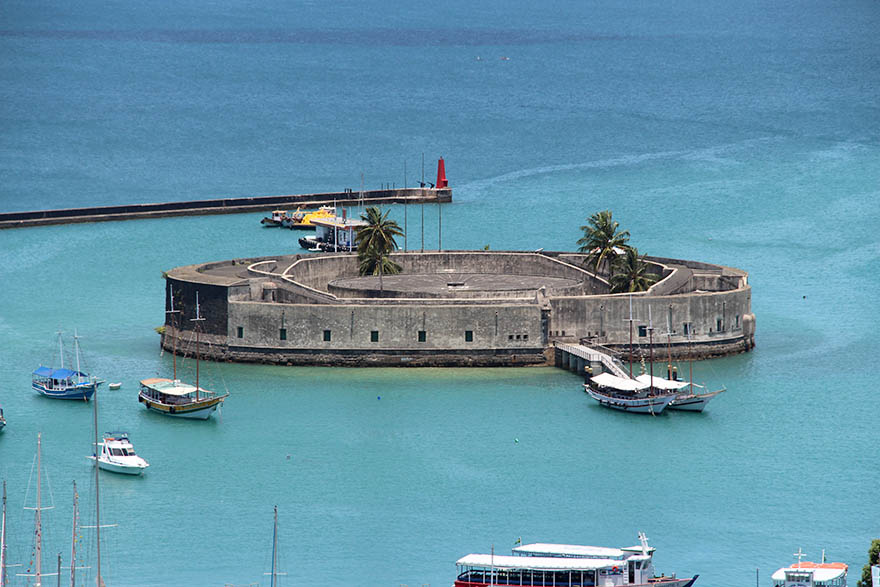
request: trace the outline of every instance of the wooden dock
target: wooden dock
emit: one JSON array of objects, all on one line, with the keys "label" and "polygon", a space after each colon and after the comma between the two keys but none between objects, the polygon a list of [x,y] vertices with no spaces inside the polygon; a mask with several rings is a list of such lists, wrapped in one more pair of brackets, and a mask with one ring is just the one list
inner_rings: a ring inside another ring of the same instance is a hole
[{"label": "wooden dock", "polygon": [[437,189],[420,187],[358,191],[348,190],[337,192],[291,195],[245,197],[190,201],[123,205],[113,206],[0,213],[0,229],[59,224],[127,220],[175,216],[246,213],[258,211],[270,212],[274,208],[287,208],[292,210],[297,207],[310,208],[332,204],[353,206],[358,204],[447,203],[452,201],[452,192],[450,188]]},{"label": "wooden dock", "polygon": [[586,367],[590,367],[592,374],[596,375],[606,371],[616,376],[629,379],[630,375],[621,361],[610,353],[591,347],[579,344],[558,343],[554,344],[554,352],[555,366],[572,371],[580,375],[584,375]]}]

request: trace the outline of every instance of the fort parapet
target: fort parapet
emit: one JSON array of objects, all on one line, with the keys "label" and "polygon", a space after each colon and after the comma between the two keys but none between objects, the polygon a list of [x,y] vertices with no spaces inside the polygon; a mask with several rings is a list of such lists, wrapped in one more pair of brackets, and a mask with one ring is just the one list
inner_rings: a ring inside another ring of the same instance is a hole
[{"label": "fort parapet", "polygon": [[162,343],[167,350],[191,348],[191,325],[198,291],[202,321],[202,355],[217,360],[303,365],[362,366],[506,366],[552,364],[554,342],[587,342],[626,352],[629,347],[631,325],[636,357],[647,356],[652,338],[655,353],[670,351],[673,357],[715,357],[746,351],[754,346],[755,318],[751,311],[751,292],[746,271],[699,262],[653,257],[645,259],[662,278],[646,292],[611,295],[608,281],[584,268],[584,254],[558,252],[430,251],[395,253],[391,256],[404,270],[395,276],[360,276],[355,254],[313,254],[230,260],[176,268],[167,273],[165,305],[168,310],[172,292],[176,313],[168,313]]}]

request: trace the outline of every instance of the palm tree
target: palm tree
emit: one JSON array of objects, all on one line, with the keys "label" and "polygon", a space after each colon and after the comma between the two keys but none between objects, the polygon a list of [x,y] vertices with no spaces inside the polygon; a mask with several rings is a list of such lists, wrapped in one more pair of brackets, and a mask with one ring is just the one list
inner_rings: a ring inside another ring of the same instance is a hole
[{"label": "palm tree", "polygon": [[581,227],[585,235],[576,242],[580,245],[579,251],[588,253],[586,264],[592,265],[597,274],[604,267],[610,267],[618,253],[614,249],[628,249],[629,231],[619,231],[619,222],[613,221],[611,210],[605,210],[593,214],[588,220],[588,224]]},{"label": "palm tree", "polygon": [[637,248],[627,247],[625,253],[615,258],[613,266],[613,273],[610,280],[612,286],[611,293],[634,292],[645,291],[660,278],[658,274],[648,273],[648,266],[644,259],[644,255],[639,256]]},{"label": "palm tree", "polygon": [[360,275],[379,275],[380,292],[383,288],[382,279],[383,274],[398,274],[402,268],[389,258],[389,254],[398,247],[394,237],[404,235],[397,222],[388,218],[389,210],[382,214],[378,207],[368,207],[360,217],[368,224],[357,229],[359,269]]}]

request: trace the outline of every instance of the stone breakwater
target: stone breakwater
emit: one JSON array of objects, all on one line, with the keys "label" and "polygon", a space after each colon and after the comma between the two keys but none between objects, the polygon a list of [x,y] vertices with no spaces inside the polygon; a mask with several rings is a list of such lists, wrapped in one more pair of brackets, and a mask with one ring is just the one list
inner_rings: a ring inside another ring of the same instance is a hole
[{"label": "stone breakwater", "polygon": [[365,366],[519,366],[552,364],[554,342],[587,343],[627,352],[630,338],[630,310],[632,306],[632,335],[637,357],[647,356],[652,339],[655,356],[712,357],[747,351],[755,346],[755,321],[746,271],[692,261],[652,257],[646,259],[662,278],[647,292],[611,295],[608,281],[584,268],[584,255],[564,252],[428,251],[393,254],[393,259],[404,268],[400,276],[360,277],[355,254],[292,255],[216,262],[175,268],[167,273],[165,308],[169,308],[172,290],[176,313],[168,313],[162,343],[165,349],[191,354],[196,291],[199,296],[202,317],[202,355],[215,360],[302,365]]},{"label": "stone breakwater", "polygon": [[242,213],[270,210],[276,208],[317,207],[323,205],[392,204],[411,203],[451,203],[452,195],[451,189],[415,188],[399,188],[395,189],[367,190],[362,192],[348,190],[337,192],[291,195],[242,197],[191,201],[138,204],[82,208],[0,213],[0,229],[59,224],[126,220],[177,216]]}]

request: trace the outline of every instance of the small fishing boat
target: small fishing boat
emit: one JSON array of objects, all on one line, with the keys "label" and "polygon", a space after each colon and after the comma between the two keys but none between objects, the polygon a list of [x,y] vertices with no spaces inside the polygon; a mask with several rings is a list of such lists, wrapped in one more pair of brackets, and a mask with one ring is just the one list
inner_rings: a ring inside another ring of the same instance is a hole
[{"label": "small fishing boat", "polygon": [[108,388],[111,390],[117,390],[121,388],[122,383],[120,382],[112,382],[108,384]]},{"label": "small fishing boat", "polygon": [[261,220],[261,224],[265,227],[281,227],[286,220],[290,220],[286,210],[273,210],[271,217],[265,217]]},{"label": "small fishing boat", "polygon": [[0,432],[2,432],[5,427],[6,423],[6,421],[3,412],[2,406],[0,406]]},{"label": "small fishing boat", "polygon": [[574,587],[609,587],[616,586],[639,587],[691,587],[699,576],[680,578],[674,576],[655,576],[652,560],[654,549],[647,547],[646,538],[640,532],[641,546],[620,548],[538,543],[515,547],[511,556],[497,556],[492,554],[470,554],[457,561],[458,574],[453,587],[490,587],[564,585]]},{"label": "small fishing boat", "polygon": [[58,332],[58,337],[60,364],[58,369],[42,365],[32,372],[32,389],[45,396],[58,399],[80,399],[89,400],[103,381],[93,377],[86,373],[82,372],[80,366],[79,338],[75,333],[74,340],[76,363],[76,370],[64,368],[64,358],[62,333]]},{"label": "small fishing boat", "polygon": [[313,220],[316,230],[315,236],[304,237],[299,239],[299,243],[302,248],[313,251],[336,252],[354,252],[357,248],[357,231],[368,224],[363,220],[347,218],[344,214],[342,217],[326,218],[317,218]]},{"label": "small fishing boat", "polygon": [[801,560],[804,555],[800,550],[793,555],[798,558],[798,562],[788,567],[779,568],[771,577],[773,587],[847,587],[848,564],[837,562],[826,563],[823,551],[823,563],[817,563]]},{"label": "small fishing boat", "polygon": [[660,414],[676,397],[677,393],[660,391],[648,384],[635,379],[628,379],[616,376],[606,372],[590,378],[589,382],[584,384],[585,391],[594,399],[604,406],[623,411],[638,413]]},{"label": "small fishing boat", "polygon": [[136,475],[141,475],[150,464],[137,454],[126,432],[106,432],[103,437],[103,442],[98,443],[100,450],[97,455],[91,455],[86,458],[93,461],[97,460],[97,465],[100,469],[117,473]]}]

